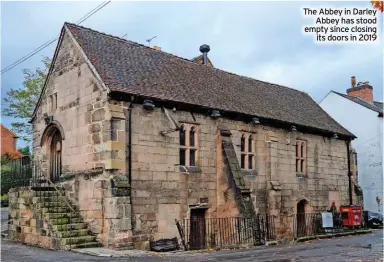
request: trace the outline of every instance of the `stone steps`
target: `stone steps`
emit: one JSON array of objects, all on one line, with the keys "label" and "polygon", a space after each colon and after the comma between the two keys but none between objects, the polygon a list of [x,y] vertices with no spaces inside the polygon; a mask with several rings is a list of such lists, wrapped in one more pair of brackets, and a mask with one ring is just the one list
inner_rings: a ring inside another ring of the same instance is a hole
[{"label": "stone steps", "polygon": [[61,225],[76,224],[83,223],[83,219],[81,218],[56,218],[54,219],[49,219],[50,224],[53,225]]},{"label": "stone steps", "polygon": [[72,245],[89,243],[96,242],[96,237],[94,236],[80,236],[76,237],[72,237],[56,239],[60,244],[60,246]]},{"label": "stone steps", "polygon": [[44,191],[38,192],[38,203],[47,224],[49,225],[55,238],[56,248],[64,249],[68,249],[90,247],[97,247],[102,246],[96,241],[96,237],[89,231],[88,226],[84,221],[76,206],[70,203],[70,207],[64,200],[65,194],[64,190],[59,192],[53,191]]},{"label": "stone steps", "polygon": [[54,206],[46,208],[42,208],[42,212],[45,213],[67,213],[72,212],[72,209],[66,205],[67,206]]},{"label": "stone steps", "polygon": [[86,236],[90,234],[89,230],[87,229],[80,229],[80,230],[62,231],[57,231],[56,234],[58,237],[59,238],[66,238],[73,237]]},{"label": "stone steps", "polygon": [[52,219],[69,218],[79,218],[81,217],[79,212],[72,213],[70,212],[68,213],[45,213],[45,218],[48,219]]}]

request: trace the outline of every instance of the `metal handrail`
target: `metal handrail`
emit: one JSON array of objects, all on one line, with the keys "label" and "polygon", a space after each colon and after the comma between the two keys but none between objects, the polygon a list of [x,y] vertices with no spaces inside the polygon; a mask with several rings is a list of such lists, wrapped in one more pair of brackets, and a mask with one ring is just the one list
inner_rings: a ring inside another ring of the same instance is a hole
[{"label": "metal handrail", "polygon": [[66,197],[61,194],[60,191],[52,181],[42,173],[41,175],[51,184],[60,196],[61,197],[62,197],[64,201],[67,205],[72,211],[74,213],[76,213],[75,209],[72,206],[67,200]]}]

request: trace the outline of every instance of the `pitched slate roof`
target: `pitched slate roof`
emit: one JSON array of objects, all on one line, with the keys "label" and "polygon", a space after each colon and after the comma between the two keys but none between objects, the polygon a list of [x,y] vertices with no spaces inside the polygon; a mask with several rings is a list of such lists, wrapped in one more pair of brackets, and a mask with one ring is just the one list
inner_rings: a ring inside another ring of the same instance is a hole
[{"label": "pitched slate roof", "polygon": [[358,104],[374,111],[380,114],[383,114],[383,102],[373,101],[373,103],[370,103],[360,98],[351,96],[334,91],[332,91],[332,92],[341,96]]},{"label": "pitched slate roof", "polygon": [[265,82],[223,71],[216,68],[198,64],[189,60],[133,42],[72,24],[66,23],[66,25],[96,70],[107,87],[114,91],[169,101],[177,102],[220,110],[245,114],[311,128],[323,131],[336,133],[352,137],[355,137],[333,119],[306,93],[294,89],[279,85]]}]

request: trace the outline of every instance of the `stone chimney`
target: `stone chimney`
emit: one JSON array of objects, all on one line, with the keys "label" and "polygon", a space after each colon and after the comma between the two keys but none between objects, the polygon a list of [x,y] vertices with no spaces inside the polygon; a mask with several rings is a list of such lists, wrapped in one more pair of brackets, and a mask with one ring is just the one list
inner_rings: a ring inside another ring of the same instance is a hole
[{"label": "stone chimney", "polygon": [[356,86],[356,80],[354,76],[352,76],[351,79],[351,88],[347,89],[346,91],[348,96],[358,97],[368,102],[373,103],[373,88],[370,84],[369,86],[369,81],[363,82],[364,83],[359,82]]},{"label": "stone chimney", "polygon": [[161,47],[155,45],[154,47],[153,45],[153,49],[161,51]]}]

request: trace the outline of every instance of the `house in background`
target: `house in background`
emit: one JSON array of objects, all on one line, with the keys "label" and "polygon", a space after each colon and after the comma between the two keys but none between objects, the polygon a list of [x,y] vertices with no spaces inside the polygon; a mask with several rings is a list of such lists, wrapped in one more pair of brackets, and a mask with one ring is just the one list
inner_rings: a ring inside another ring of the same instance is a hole
[{"label": "house in background", "polygon": [[18,138],[16,134],[4,126],[5,125],[0,124],[1,128],[1,156],[8,153],[13,153],[17,152],[16,146],[17,144],[17,140]]},{"label": "house in background", "polygon": [[356,135],[357,139],[353,140],[352,144],[357,154],[358,171],[355,180],[357,180],[363,190],[364,200],[364,209],[374,212],[383,212],[383,206],[382,202],[383,192],[383,165],[382,161],[383,157],[382,153],[383,151],[383,102],[374,101],[373,92],[373,87],[367,82],[360,82],[356,84],[356,80],[353,76],[351,79],[351,87],[346,90],[346,94],[339,93],[334,91],[329,92],[325,98],[320,102],[320,106],[330,115],[343,126]]},{"label": "house in background", "polygon": [[[242,217],[255,218],[257,213],[276,216],[275,227],[279,238],[291,238],[296,215],[328,209],[334,201],[337,205],[349,204],[348,158],[347,147],[355,136],[330,117],[309,95],[291,88],[265,82],[223,71],[210,65],[208,57],[209,45],[200,46],[201,55],[192,61],[152,48],[76,25],[67,23],[63,27],[45,85],[33,115],[33,150],[40,171],[54,183],[61,186],[72,203],[80,213],[76,219],[84,222],[100,243],[108,247],[127,247],[148,248],[149,241],[180,236],[174,220],[200,221],[206,218],[225,218]],[[25,227],[16,217],[10,217],[14,223],[10,229],[11,238],[30,243],[37,238],[38,231]],[[204,246],[211,236],[206,235],[205,224],[190,223],[191,246]],[[50,234],[46,234],[42,243],[50,248]],[[66,232],[60,232],[60,243],[67,243]],[[78,236],[77,240],[94,240],[89,236]],[[305,228],[305,220],[297,219],[298,226]],[[20,211],[11,209],[12,216]],[[32,205],[27,208],[39,208]]]}]

